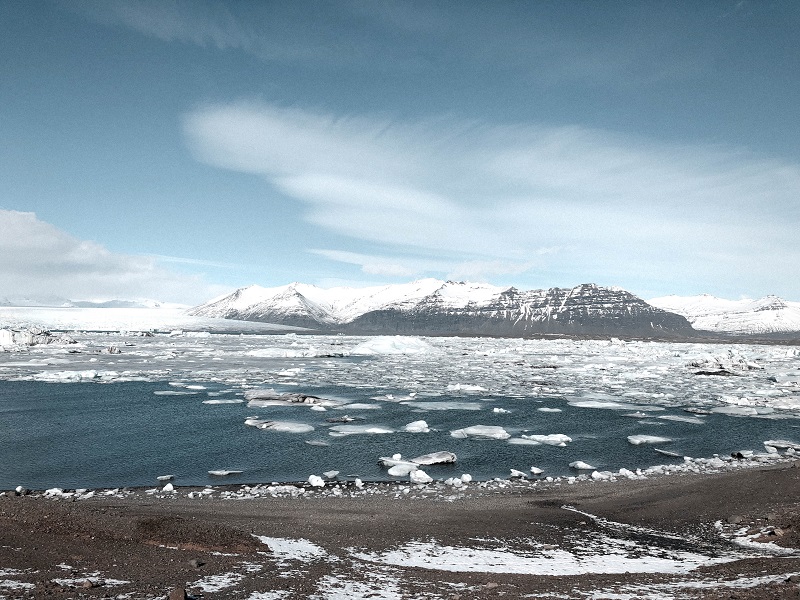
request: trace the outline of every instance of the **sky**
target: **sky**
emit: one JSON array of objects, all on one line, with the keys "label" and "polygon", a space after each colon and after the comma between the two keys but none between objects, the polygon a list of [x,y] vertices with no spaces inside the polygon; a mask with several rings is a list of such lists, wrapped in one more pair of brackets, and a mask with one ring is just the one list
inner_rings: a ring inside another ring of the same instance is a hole
[{"label": "sky", "polygon": [[727,298],[777,296],[800,301],[800,3],[788,1],[627,2],[539,1],[464,2],[0,0],[0,296],[47,295],[79,300],[147,299],[194,304],[243,285],[277,286],[297,281],[324,286],[398,283],[426,277],[485,282],[527,289],[572,286],[587,282],[622,287],[644,298],[708,293]]}]

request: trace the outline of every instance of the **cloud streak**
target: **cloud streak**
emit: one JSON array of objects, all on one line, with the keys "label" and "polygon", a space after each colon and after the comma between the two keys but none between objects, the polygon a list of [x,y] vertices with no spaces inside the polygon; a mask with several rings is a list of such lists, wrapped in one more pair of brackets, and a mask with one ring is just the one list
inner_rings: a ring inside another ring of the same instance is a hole
[{"label": "cloud streak", "polygon": [[16,296],[57,296],[72,300],[154,300],[180,302],[200,302],[223,290],[218,286],[210,285],[200,277],[181,274],[161,267],[154,257],[125,255],[113,253],[97,243],[77,239],[36,217],[34,213],[9,210],[0,210],[0,275],[0,295]]},{"label": "cloud streak", "polygon": [[[423,259],[403,262],[394,272],[457,271],[456,264],[485,264],[485,275],[515,272],[507,266],[525,264],[582,278],[612,277],[647,282],[677,278],[730,283],[755,263],[769,266],[772,278],[794,277],[791,261],[800,258],[793,236],[800,217],[796,198],[800,187],[800,169],[797,165],[731,148],[694,144],[666,144],[578,127],[545,127],[533,124],[495,126],[444,119],[410,122],[367,116],[341,116],[265,104],[243,102],[201,107],[185,117],[184,130],[196,157],[211,165],[262,176],[283,193],[301,203],[307,222],[379,249],[371,262],[329,251],[325,257],[380,271],[378,256],[415,255]],[[754,282],[765,278],[753,272]]]}]

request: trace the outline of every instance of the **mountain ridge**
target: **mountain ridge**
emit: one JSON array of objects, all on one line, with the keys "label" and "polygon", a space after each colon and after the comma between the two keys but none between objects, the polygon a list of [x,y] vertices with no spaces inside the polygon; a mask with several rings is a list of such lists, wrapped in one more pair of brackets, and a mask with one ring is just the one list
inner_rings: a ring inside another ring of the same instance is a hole
[{"label": "mountain ridge", "polygon": [[650,305],[640,298],[620,288],[585,284],[569,288],[551,288],[547,290],[519,290],[514,287],[500,287],[487,284],[424,279],[409,283],[365,288],[332,288],[327,290],[306,284],[294,283],[274,288],[248,286],[189,310],[190,315],[266,322],[348,333],[376,334],[487,335],[519,336],[541,334],[605,335],[623,334],[647,336],[692,334],[692,327],[684,317]]}]

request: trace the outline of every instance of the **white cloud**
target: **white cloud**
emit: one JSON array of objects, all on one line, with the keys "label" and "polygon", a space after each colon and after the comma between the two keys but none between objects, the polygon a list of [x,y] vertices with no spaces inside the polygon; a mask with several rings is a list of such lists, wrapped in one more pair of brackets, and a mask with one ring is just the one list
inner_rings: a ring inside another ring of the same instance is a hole
[{"label": "white cloud", "polygon": [[72,300],[105,300],[114,299],[137,300],[149,299],[190,303],[202,301],[222,291],[220,287],[210,285],[199,277],[180,274],[160,267],[158,259],[153,257],[116,254],[93,242],[79,240],[36,217],[34,213],[9,210],[0,210],[0,281],[0,297],[9,296],[55,296]]},{"label": "white cloud", "polygon": [[[774,281],[796,278],[798,207],[800,176],[798,165],[717,146],[665,144],[577,127],[491,126],[443,119],[404,123],[377,117],[338,117],[324,113],[252,103],[237,103],[203,107],[186,116],[185,133],[198,158],[212,165],[263,176],[285,194],[302,203],[308,222],[373,245],[382,256],[418,255],[448,273],[491,272],[513,273],[519,264],[554,270],[584,279],[709,281],[766,280],[765,265]],[[364,260],[353,262],[369,273],[406,273],[422,268],[394,258]]]}]

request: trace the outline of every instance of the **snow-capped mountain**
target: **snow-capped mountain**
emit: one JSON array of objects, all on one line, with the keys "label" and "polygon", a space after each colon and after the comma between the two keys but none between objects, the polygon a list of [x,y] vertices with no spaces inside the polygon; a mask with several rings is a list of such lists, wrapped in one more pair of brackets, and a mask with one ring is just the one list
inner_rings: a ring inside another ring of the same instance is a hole
[{"label": "snow-capped mountain", "polygon": [[425,279],[410,283],[367,288],[340,288],[322,289],[315,286],[297,283],[275,288],[247,287],[189,310],[190,315],[266,322],[353,333],[373,333],[519,335],[545,333],[578,334],[622,334],[641,335],[689,333],[693,330],[685,318],[652,306],[630,293],[619,289],[586,284],[569,289],[556,288],[525,291],[482,284]]},{"label": "snow-capped mountain", "polygon": [[800,302],[788,302],[776,296],[770,295],[757,300],[730,300],[722,299],[706,294],[684,297],[674,295],[651,299],[649,303],[654,306],[682,315],[698,330],[735,334],[773,334],[800,332]]}]

